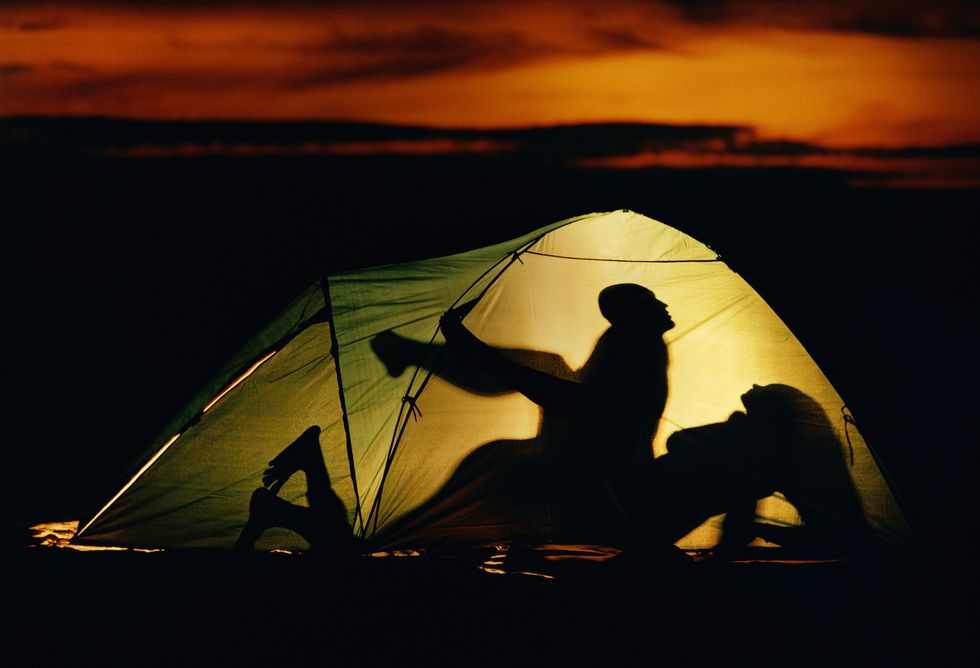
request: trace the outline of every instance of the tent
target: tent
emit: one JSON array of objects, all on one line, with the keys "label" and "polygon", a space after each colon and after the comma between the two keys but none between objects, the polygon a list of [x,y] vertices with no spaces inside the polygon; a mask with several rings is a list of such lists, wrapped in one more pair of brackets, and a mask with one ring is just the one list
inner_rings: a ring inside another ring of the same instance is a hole
[{"label": "tent", "polygon": [[[120,490],[77,532],[76,543],[155,548],[231,548],[249,521],[251,505],[269,462],[303,439],[318,446],[329,481],[329,496],[348,533],[376,549],[514,540],[618,542],[625,512],[616,497],[586,473],[589,457],[570,457],[565,442],[582,442],[582,432],[605,424],[617,438],[626,438],[637,409],[596,405],[556,419],[519,392],[459,381],[447,370],[441,316],[455,306],[466,329],[504,355],[571,382],[593,361],[613,317],[601,296],[610,286],[636,286],[670,310],[671,326],[662,334],[666,355],[660,372],[647,368],[647,358],[619,360],[618,374],[662,377],[667,391],[639,443],[654,462],[707,425],[721,425],[744,410],[742,396],[754,386],[790,388],[809,401],[810,413],[793,419],[824,432],[824,454],[804,460],[801,474],[834,511],[834,494],[852,495],[862,519],[877,537],[904,544],[913,540],[912,530],[877,460],[836,391],[792,333],[759,295],[706,245],[665,224],[626,210],[569,218],[510,241],[454,255],[327,276],[309,287],[226,364],[147,449]],[[791,529],[812,523],[792,494],[775,488],[752,504],[748,518],[753,525]],[[681,549],[706,549],[718,544],[730,513],[716,511],[676,538]],[[277,502],[303,508],[314,483],[309,473],[271,481]],[[309,541],[294,530],[275,526],[255,536],[255,549],[304,550]],[[579,513],[555,513],[549,502],[574,497]],[[724,470],[713,472],[724,485]]]}]

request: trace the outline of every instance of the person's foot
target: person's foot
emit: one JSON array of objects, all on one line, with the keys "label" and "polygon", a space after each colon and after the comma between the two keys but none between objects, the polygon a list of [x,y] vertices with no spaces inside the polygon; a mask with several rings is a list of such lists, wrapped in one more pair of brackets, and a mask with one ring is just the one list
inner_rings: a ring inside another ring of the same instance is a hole
[{"label": "person's foot", "polygon": [[370,346],[375,354],[383,364],[389,376],[397,377],[404,373],[407,365],[404,359],[404,339],[390,330],[380,333],[370,340]]},{"label": "person's foot", "polygon": [[270,461],[269,465],[263,473],[262,482],[275,495],[296,471],[305,470],[310,462],[316,462],[315,458],[320,456],[319,434],[321,430],[316,426],[311,426],[305,432],[289,445],[278,455]]}]

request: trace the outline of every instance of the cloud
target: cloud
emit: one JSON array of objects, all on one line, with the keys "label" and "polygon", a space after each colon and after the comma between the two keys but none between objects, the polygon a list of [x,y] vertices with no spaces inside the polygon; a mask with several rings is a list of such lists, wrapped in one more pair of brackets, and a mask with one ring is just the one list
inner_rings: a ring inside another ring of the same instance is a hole
[{"label": "cloud", "polygon": [[427,24],[405,31],[356,34],[338,32],[323,44],[323,50],[330,52],[361,54],[375,54],[408,55],[415,51],[455,54],[471,54],[488,48],[492,51],[500,48],[520,45],[521,39],[516,33],[508,32],[486,35],[457,31],[437,25]]},{"label": "cloud", "polygon": [[179,91],[199,93],[212,93],[216,90],[231,90],[253,84],[256,78],[248,72],[168,69],[160,68],[151,70],[141,69],[137,71],[106,74],[79,75],[72,79],[70,86],[73,95],[81,98],[106,96],[124,98],[130,98],[157,91]]},{"label": "cloud", "polygon": [[498,68],[526,60],[541,52],[517,32],[505,31],[479,33],[461,31],[430,24],[405,31],[355,33],[339,31],[320,43],[291,47],[300,53],[318,58],[323,63],[290,79],[288,88],[308,88],[364,80],[384,81],[410,78],[467,68]]},{"label": "cloud", "polygon": [[42,19],[26,20],[17,24],[17,30],[21,32],[40,32],[61,29],[67,25],[67,21],[62,18],[50,18],[48,19]]},{"label": "cloud", "polygon": [[64,72],[74,74],[82,74],[94,72],[94,67],[79,64],[63,60],[56,60],[51,63],[51,68],[56,71]]},{"label": "cloud", "polygon": [[665,4],[674,7],[683,21],[708,26],[735,22],[802,30],[825,30],[907,38],[940,37],[963,37],[972,38],[980,36],[980,14],[974,0],[747,0],[740,2],[725,0],[664,0]]},{"label": "cloud", "polygon": [[859,7],[827,22],[828,28],[839,31],[864,33],[892,37],[918,38],[929,37],[958,37],[973,38],[980,37],[980,12],[956,5],[946,6],[939,5],[912,9],[899,6],[881,6]]},{"label": "cloud", "polygon": [[588,31],[588,36],[593,44],[601,49],[628,50],[658,50],[663,47],[660,43],[650,39],[633,28],[625,27],[615,28],[594,28]]},{"label": "cloud", "polygon": [[0,75],[6,76],[33,72],[36,68],[31,65],[16,63],[0,63]]},{"label": "cloud", "polygon": [[0,143],[27,151],[56,146],[61,150],[119,158],[227,156],[250,157],[298,155],[382,160],[395,156],[421,158],[434,155],[479,155],[488,160],[501,155],[535,164],[564,164],[574,168],[594,170],[693,169],[793,169],[820,170],[842,174],[855,187],[976,188],[980,183],[980,144],[838,150],[811,143],[759,138],[751,127],[625,123],[570,125],[499,130],[461,130],[360,123],[318,122],[178,122],[125,120],[106,118],[18,118],[0,129]]},{"label": "cloud", "polygon": [[704,24],[711,24],[728,22],[733,20],[740,14],[729,0],[664,0],[664,4],[672,6],[678,9],[681,17],[690,22]]}]

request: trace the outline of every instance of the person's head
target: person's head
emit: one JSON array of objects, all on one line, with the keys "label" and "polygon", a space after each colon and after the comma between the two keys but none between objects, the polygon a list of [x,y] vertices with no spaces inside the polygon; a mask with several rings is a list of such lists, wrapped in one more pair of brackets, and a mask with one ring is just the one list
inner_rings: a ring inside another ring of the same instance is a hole
[{"label": "person's head", "polygon": [[843,446],[824,410],[814,398],[791,386],[780,384],[755,385],[742,396],[747,418],[753,428],[766,464],[781,471],[785,487],[780,490],[803,516],[805,527],[830,545],[857,545],[866,539],[870,531],[865,518],[860,498],[851,478],[844,455]]},{"label": "person's head", "polygon": [[796,412],[796,406],[805,395],[794,387],[782,384],[773,384],[762,386],[754,383],[752,388],[741,396],[741,400],[748,413],[769,420],[779,421],[792,420]]},{"label": "person's head", "polygon": [[634,328],[661,334],[672,328],[674,324],[664,303],[657,299],[653,292],[642,286],[630,283],[608,286],[600,292],[598,300],[600,311],[614,328]]},{"label": "person's head", "polygon": [[822,408],[813,398],[796,388],[788,385],[776,383],[762,386],[754,384],[752,388],[741,396],[741,400],[746,410],[746,414],[758,427],[762,427],[772,435],[797,441],[801,439],[811,446],[828,438],[834,439],[832,428]]}]

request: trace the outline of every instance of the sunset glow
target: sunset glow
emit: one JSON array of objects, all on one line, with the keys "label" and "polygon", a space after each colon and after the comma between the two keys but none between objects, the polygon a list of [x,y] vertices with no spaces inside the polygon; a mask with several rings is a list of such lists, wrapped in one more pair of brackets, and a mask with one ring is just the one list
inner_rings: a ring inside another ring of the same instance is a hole
[{"label": "sunset glow", "polygon": [[676,3],[606,2],[600,14],[577,2],[521,3],[489,0],[461,5],[437,3],[284,3],[264,8],[220,3],[187,7],[181,3],[15,4],[0,8],[0,115],[88,115],[172,119],[351,119],[445,127],[510,127],[603,121],[748,125],[764,137],[797,139],[834,147],[933,145],[980,141],[980,43],[970,31],[974,17],[953,15],[958,3],[900,3],[889,25],[867,21],[869,3],[778,3],[696,3],[720,12],[700,15]]}]

